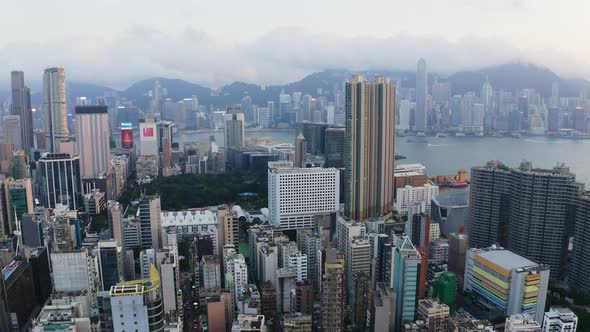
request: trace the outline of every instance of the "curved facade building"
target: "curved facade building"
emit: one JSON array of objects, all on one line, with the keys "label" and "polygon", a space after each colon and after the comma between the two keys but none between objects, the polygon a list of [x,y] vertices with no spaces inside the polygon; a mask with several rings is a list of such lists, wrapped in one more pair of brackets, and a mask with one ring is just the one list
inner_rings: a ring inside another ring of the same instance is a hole
[{"label": "curved facade building", "polygon": [[150,268],[150,274],[149,278],[120,283],[110,288],[111,305],[113,325],[114,331],[142,331],[157,332],[164,331],[164,312],[161,289],[161,282],[159,274],[153,263]]},{"label": "curved facade building", "polygon": [[467,224],[469,208],[469,197],[470,187],[464,188],[452,188],[445,190],[440,190],[438,196],[432,198],[430,210],[431,222],[438,223],[440,227],[441,234],[447,237],[452,233],[460,233],[460,229],[466,226]]}]

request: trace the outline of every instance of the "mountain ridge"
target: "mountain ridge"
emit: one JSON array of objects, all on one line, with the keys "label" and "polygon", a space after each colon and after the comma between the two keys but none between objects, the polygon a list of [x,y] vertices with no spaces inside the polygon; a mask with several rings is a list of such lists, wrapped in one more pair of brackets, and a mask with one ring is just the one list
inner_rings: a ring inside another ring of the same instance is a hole
[{"label": "mountain ridge", "polygon": [[[149,105],[149,91],[157,79],[162,87],[167,89],[168,93],[167,97],[175,101],[196,95],[200,104],[221,107],[238,103],[246,96],[251,96],[253,104],[266,105],[266,101],[277,100],[281,90],[287,93],[300,92],[307,94],[317,95],[319,89],[331,96],[334,88],[339,86],[355,72],[368,77],[378,74],[396,79],[400,84],[400,88],[413,88],[415,84],[415,72],[387,70],[354,71],[344,70],[328,70],[309,74],[300,80],[288,83],[265,86],[246,82],[233,82],[218,89],[214,89],[198,84],[175,78],[153,77],[135,82],[122,91],[90,82],[69,81],[67,85],[69,104],[78,96],[94,98],[107,94],[113,94],[125,99],[133,101],[138,105],[145,108]],[[590,80],[560,77],[547,68],[528,63],[509,63],[475,70],[458,72],[450,75],[442,75],[435,73],[428,73],[429,85],[438,77],[451,83],[452,94],[461,94],[471,91],[478,93],[487,76],[493,88],[514,92],[526,88],[533,88],[545,96],[550,95],[552,82],[559,82],[560,96],[578,96],[581,91],[590,91]],[[41,92],[32,94],[32,103],[38,106],[42,101]],[[7,100],[10,96],[10,91],[0,91],[0,100]]]}]

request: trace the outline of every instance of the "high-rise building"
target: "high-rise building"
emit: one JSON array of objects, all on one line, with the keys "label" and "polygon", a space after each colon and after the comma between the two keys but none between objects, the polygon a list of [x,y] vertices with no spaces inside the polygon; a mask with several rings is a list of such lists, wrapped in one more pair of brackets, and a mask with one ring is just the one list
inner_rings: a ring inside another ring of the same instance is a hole
[{"label": "high-rise building", "polygon": [[416,81],[416,97],[415,120],[415,131],[423,131],[427,129],[428,121],[428,115],[427,104],[428,92],[427,69],[425,60],[421,58],[418,62],[417,66]]},{"label": "high-rise building", "polygon": [[294,167],[300,168],[304,167],[305,160],[306,156],[306,147],[305,138],[300,132],[299,134],[295,140],[295,156]]},{"label": "high-rise building", "polygon": [[472,168],[468,227],[471,247],[479,248],[499,244],[516,253],[551,266],[552,277],[556,277],[561,273],[564,261],[563,253],[567,251],[567,239],[572,230],[568,218],[568,206],[580,195],[584,185],[575,182],[575,176],[565,165],[559,165],[551,169],[543,169],[533,168],[531,162],[523,162],[518,169],[511,169],[500,162],[489,162],[484,166]]},{"label": "high-rise building", "polygon": [[108,290],[122,280],[123,273],[122,250],[113,239],[106,241],[102,240],[98,242],[98,264],[101,282],[102,282],[100,290],[104,291]]},{"label": "high-rise building", "polygon": [[81,198],[82,192],[82,183],[80,173],[80,160],[78,156],[72,156],[67,153],[46,153],[39,159],[37,168],[39,195],[41,199],[41,204],[48,208],[54,208],[58,204],[63,204],[70,207],[70,209],[76,210],[84,206]]},{"label": "high-rise building", "polygon": [[307,279],[296,283],[295,296],[294,311],[299,312],[305,314],[313,314],[314,295],[313,284],[309,279]]},{"label": "high-rise building", "polygon": [[391,286],[397,295],[395,308],[396,312],[395,316],[396,320],[396,329],[400,329],[403,321],[415,321],[416,308],[418,303],[418,295],[420,267],[422,260],[420,254],[407,236],[398,237],[396,235],[393,239],[392,257],[391,278]]},{"label": "high-rise building", "polygon": [[448,331],[448,320],[450,316],[450,309],[446,304],[442,304],[434,300],[429,299],[419,300],[417,314],[420,319],[424,321],[428,328],[428,332],[444,332]]},{"label": "high-rise building", "polygon": [[15,150],[13,154],[12,163],[12,168],[11,172],[13,177],[18,180],[19,179],[23,179],[29,177],[29,168],[27,162],[27,156],[24,150]]},{"label": "high-rise building", "polygon": [[89,178],[98,178],[109,174],[111,167],[110,140],[109,117],[107,106],[101,105],[95,106],[75,106],[76,134],[76,141],[77,153],[80,157],[81,176]]},{"label": "high-rise building", "polygon": [[2,274],[5,286],[7,310],[10,316],[12,331],[18,331],[25,330],[27,322],[28,322],[32,313],[36,306],[36,302],[34,284],[31,267],[29,263],[22,259],[18,258],[2,269]]},{"label": "high-rise building", "polygon": [[155,266],[152,264],[150,270],[149,278],[145,279],[124,282],[110,288],[109,292],[111,305],[113,325],[114,332],[137,331],[155,332],[164,330],[164,315],[160,276]]},{"label": "high-rise building", "polygon": [[333,218],[339,209],[340,173],[338,169],[332,168],[292,168],[293,164],[289,162],[269,162],[268,173],[268,184],[270,219],[273,224],[280,225],[281,229],[288,230],[313,227],[321,218]]},{"label": "high-rise building", "polygon": [[32,248],[30,252],[29,261],[31,268],[35,289],[36,303],[40,306],[45,305],[52,292],[51,274],[50,269],[48,251],[46,247],[41,246],[41,247]]},{"label": "high-rise building", "polygon": [[369,83],[359,76],[353,76],[351,80],[346,83],[346,127],[345,182],[346,186],[345,213],[350,218],[361,221],[370,217],[389,215],[393,208],[393,194],[394,160],[396,91],[395,86],[383,77],[377,77],[374,82]]},{"label": "high-rise building", "polygon": [[376,286],[373,297],[373,305],[371,317],[371,326],[373,331],[386,331],[391,332],[395,331],[396,299],[396,295],[394,289],[390,288],[386,283],[380,282],[376,284]]},{"label": "high-rise building", "polygon": [[326,167],[344,168],[345,141],[345,128],[327,128],[325,131],[325,162]]},{"label": "high-rise building", "polygon": [[245,122],[244,115],[240,110],[238,106],[233,108],[228,108],[227,112],[225,116],[225,145],[226,149],[230,147],[239,148],[244,147],[244,126]]},{"label": "high-rise building", "polygon": [[465,271],[466,254],[469,246],[469,239],[468,235],[459,233],[451,233],[449,236],[449,250],[448,267],[448,271],[453,273],[457,276],[459,283],[460,288],[463,284],[463,278]]},{"label": "high-rise building", "polygon": [[13,178],[9,178],[4,181],[7,209],[7,213],[9,224],[9,229],[12,231],[16,229],[16,217],[20,222],[24,213],[33,213],[34,211],[33,189],[31,179],[27,178],[26,179],[14,180]]},{"label": "high-rise building", "polygon": [[[42,218],[38,218],[37,213],[32,214],[26,213],[20,218],[21,224],[23,245],[30,247],[44,247],[43,226],[43,222]],[[44,220],[47,222],[47,219]]]},{"label": "high-rise building", "polygon": [[456,305],[457,278],[457,277],[454,273],[444,272],[441,277],[434,282],[433,289],[432,297],[439,300],[441,303],[446,304],[450,308],[451,312],[454,312]]},{"label": "high-rise building", "polygon": [[230,331],[233,319],[233,306],[230,292],[222,292],[218,295],[211,296],[206,298],[207,318],[208,327],[210,331],[216,331],[225,332]]},{"label": "high-rise building", "polygon": [[157,127],[156,121],[152,118],[146,118],[140,120],[139,125],[140,136],[139,147],[139,154],[145,156],[154,156],[158,157],[158,152]]},{"label": "high-rise building", "polygon": [[14,149],[23,149],[22,134],[22,130],[21,119],[19,115],[6,115],[2,117],[3,132],[4,140],[13,144]]},{"label": "high-rise building", "polygon": [[125,247],[123,231],[124,226],[123,217],[123,206],[118,202],[113,200],[109,200],[107,204],[108,222],[111,233],[118,247]]},{"label": "high-rise building", "polygon": [[248,271],[244,256],[235,252],[233,245],[229,245],[224,248],[224,253],[223,257],[224,261],[224,274],[225,288],[230,290],[233,302],[233,308],[237,308],[239,297],[243,292],[245,290],[248,283]]},{"label": "high-rise building", "polygon": [[411,113],[412,105],[413,104],[415,109],[415,103],[411,103],[409,100],[401,100],[399,104],[399,124],[396,125],[396,128],[400,130],[409,130],[411,125],[410,121],[411,117]]},{"label": "high-rise building", "polygon": [[[438,195],[439,187],[432,183],[427,183],[422,186],[417,186],[415,187],[407,185],[402,188],[397,188],[395,208],[401,215],[408,216],[408,219],[411,219],[412,214],[423,213],[430,215],[430,210],[432,199]],[[415,205],[419,205],[419,208],[414,208]]]},{"label": "high-rise building", "polygon": [[570,308],[554,307],[550,307],[549,311],[544,313],[543,326],[543,332],[576,332],[578,325],[578,318],[574,312]]},{"label": "high-rise building", "polygon": [[139,215],[141,243],[141,248],[146,249],[152,248],[157,250],[161,248],[161,205],[160,198],[156,196],[145,196],[140,199],[139,206]]},{"label": "high-rise building", "polygon": [[321,302],[321,323],[323,331],[344,331],[344,299],[345,295],[344,264],[344,256],[333,247],[323,251],[323,268],[322,279]]},{"label": "high-rise building", "polygon": [[352,282],[350,284],[353,286],[349,289],[350,297],[351,319],[352,322],[355,327],[362,329],[366,327],[368,304],[369,306],[370,290],[370,279],[369,274],[362,272],[354,272],[351,278]]},{"label": "high-rise building", "polygon": [[175,128],[175,124],[171,122],[165,121],[159,121],[157,124],[158,150],[160,157],[160,162],[159,164],[161,169],[172,167],[171,156],[173,135]]},{"label": "high-rise building", "polygon": [[55,153],[59,153],[60,142],[68,137],[69,133],[68,127],[67,116],[66,81],[65,76],[65,72],[63,68],[49,68],[44,71],[44,77],[43,84],[44,94],[45,128],[47,140],[47,145],[49,152]]},{"label": "high-rise building", "polygon": [[11,71],[12,102],[11,115],[20,116],[22,143],[22,147],[27,153],[34,147],[33,130],[33,124],[31,104],[30,89],[25,85],[24,72],[20,71]]},{"label": "high-rise building", "polygon": [[549,266],[541,265],[510,251],[499,247],[493,246],[485,249],[470,248],[467,253],[466,269],[463,290],[476,295],[478,301],[496,308],[508,316],[521,313],[532,315],[536,321],[542,321],[544,314],[549,278]]}]

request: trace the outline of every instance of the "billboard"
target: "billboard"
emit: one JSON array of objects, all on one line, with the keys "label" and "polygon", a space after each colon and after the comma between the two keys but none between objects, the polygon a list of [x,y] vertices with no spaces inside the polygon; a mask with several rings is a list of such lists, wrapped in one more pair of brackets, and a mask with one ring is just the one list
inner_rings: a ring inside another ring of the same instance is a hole
[{"label": "billboard", "polygon": [[140,123],[140,140],[144,141],[155,141],[156,139],[156,124],[154,123]]},{"label": "billboard", "polygon": [[131,128],[122,128],[121,131],[121,147],[124,149],[132,149],[134,145],[133,136],[133,129]]}]

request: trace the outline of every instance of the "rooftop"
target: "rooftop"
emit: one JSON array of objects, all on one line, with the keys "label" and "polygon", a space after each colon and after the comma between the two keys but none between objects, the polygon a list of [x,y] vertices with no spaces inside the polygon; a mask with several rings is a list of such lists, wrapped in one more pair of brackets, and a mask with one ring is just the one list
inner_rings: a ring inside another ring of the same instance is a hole
[{"label": "rooftop", "polygon": [[5,267],[4,268],[2,272],[3,272],[3,276],[4,280],[7,280],[14,271],[20,266],[22,262],[20,261],[12,261],[10,264]]},{"label": "rooftop", "polygon": [[505,269],[510,270],[526,267],[540,266],[540,265],[528,259],[514,253],[508,250],[502,249],[484,249],[477,252],[478,255],[492,262]]},{"label": "rooftop", "polygon": [[469,197],[470,189],[468,186],[463,188],[447,188],[440,190],[438,196],[432,199],[435,201],[441,206],[468,206],[469,202]]}]

